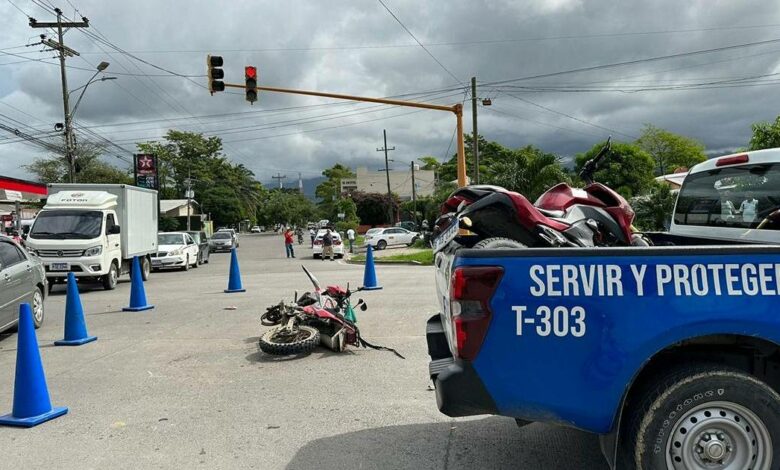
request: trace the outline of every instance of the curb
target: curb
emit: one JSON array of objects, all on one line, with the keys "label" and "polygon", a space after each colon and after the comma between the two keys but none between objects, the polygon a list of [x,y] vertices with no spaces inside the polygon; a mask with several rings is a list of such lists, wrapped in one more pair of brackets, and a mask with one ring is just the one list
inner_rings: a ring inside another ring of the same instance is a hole
[{"label": "curb", "polygon": [[[417,261],[390,260],[375,259],[374,262],[375,264],[398,265],[426,266]],[[355,261],[348,259],[343,261],[347,264],[361,265],[365,265],[365,261]]]}]

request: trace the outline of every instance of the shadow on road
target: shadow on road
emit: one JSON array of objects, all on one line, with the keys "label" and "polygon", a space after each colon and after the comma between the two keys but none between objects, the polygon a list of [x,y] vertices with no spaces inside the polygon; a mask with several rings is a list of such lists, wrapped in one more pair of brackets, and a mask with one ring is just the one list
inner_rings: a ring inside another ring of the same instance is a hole
[{"label": "shadow on road", "polygon": [[519,429],[511,419],[492,417],[478,420],[393,426],[370,429],[319,439],[308,443],[299,450],[287,466],[287,470],[334,468],[387,469],[483,469],[606,470],[607,466],[600,452],[597,437],[572,429],[534,424]]}]

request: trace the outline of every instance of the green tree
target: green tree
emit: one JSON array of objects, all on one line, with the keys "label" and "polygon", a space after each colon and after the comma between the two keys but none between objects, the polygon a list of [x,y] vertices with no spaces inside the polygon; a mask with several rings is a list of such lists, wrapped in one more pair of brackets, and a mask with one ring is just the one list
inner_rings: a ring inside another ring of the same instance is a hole
[{"label": "green tree", "polygon": [[333,221],[336,217],[337,212],[336,203],[340,198],[341,192],[341,179],[355,178],[355,173],[347,166],[337,163],[332,167],[323,171],[322,174],[326,179],[315,188],[315,194],[320,200],[319,206],[323,217]]},{"label": "green tree", "polygon": [[[510,155],[512,150],[494,141],[487,141],[481,134],[478,138],[480,161],[480,175],[484,174],[485,172],[493,163],[506,160]],[[448,161],[442,164],[439,179],[443,182],[449,182],[457,180],[457,152]],[[473,136],[467,133],[464,137],[466,167],[467,175],[473,176],[474,159],[472,149]]]},{"label": "green tree", "polygon": [[[599,170],[595,172],[594,179],[618,192],[626,199],[643,194],[651,188],[654,181],[654,174],[655,162],[650,155],[636,144],[629,143],[613,142],[610,153],[602,162]],[[592,149],[585,153],[577,155],[575,159],[576,170],[578,173],[586,161],[596,156],[603,146],[604,141],[595,145]]]},{"label": "green tree", "polygon": [[644,128],[640,137],[636,142],[640,147],[652,156],[656,163],[656,174],[661,175],[672,172],[679,168],[689,168],[696,164],[706,160],[705,148],[703,144],[691,138],[676,134],[660,128],[647,124]]},{"label": "green tree", "polygon": [[389,198],[387,194],[381,193],[369,193],[354,191],[351,196],[355,203],[357,216],[363,224],[374,225],[389,224],[388,215],[391,207],[394,213],[397,213],[399,206],[399,201],[397,195],[393,194],[393,198]]},{"label": "green tree", "polygon": [[[76,147],[76,168],[75,181],[81,183],[116,184],[129,184],[133,181],[127,169],[123,170],[106,162],[102,158],[105,154],[105,149],[101,146],[90,144],[82,144]],[[69,182],[69,170],[67,162],[61,156],[52,156],[44,158],[37,158],[30,164],[23,167],[28,171],[33,174],[35,179],[44,183],[56,183]]]},{"label": "green tree", "polygon": [[549,188],[561,182],[569,182],[568,177],[558,157],[530,145],[523,148],[509,152],[502,160],[492,162],[486,171],[483,179],[485,183],[504,187],[509,190],[518,192],[526,196],[529,200],[533,201]]},{"label": "green tree", "polygon": [[671,192],[670,187],[666,184],[654,182],[649,192],[645,195],[632,199],[632,206],[636,213],[635,224],[640,230],[647,231],[659,231],[668,229],[677,196]]},{"label": "green tree", "polygon": [[220,225],[234,224],[243,220],[256,221],[257,207],[261,202],[266,189],[255,179],[252,172],[242,164],[234,164],[223,154],[221,138],[215,137],[206,137],[201,134],[174,130],[168,130],[164,142],[146,142],[137,144],[140,151],[157,155],[160,184],[160,195],[161,199],[184,198],[188,180],[192,181],[192,187],[203,211],[211,214],[212,218]]},{"label": "green tree", "polygon": [[780,116],[778,116],[774,122],[757,122],[752,125],[752,136],[749,145],[749,150],[759,150],[780,147]]},{"label": "green tree", "polygon": [[259,222],[265,225],[272,226],[277,224],[290,225],[305,226],[306,222],[313,220],[316,213],[316,208],[312,202],[304,196],[296,191],[290,191],[275,189],[268,192],[264,197],[262,202],[257,211],[257,218]]}]

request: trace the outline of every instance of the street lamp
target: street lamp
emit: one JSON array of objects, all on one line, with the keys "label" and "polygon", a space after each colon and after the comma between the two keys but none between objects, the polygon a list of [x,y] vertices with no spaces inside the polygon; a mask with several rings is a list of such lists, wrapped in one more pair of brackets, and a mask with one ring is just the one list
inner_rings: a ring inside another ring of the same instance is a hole
[{"label": "street lamp", "polygon": [[[96,76],[102,72],[109,66],[108,62],[102,61],[97,65],[95,74],[90,78],[86,84],[65,94],[65,107],[66,111],[64,127],[65,127],[65,155],[69,168],[69,182],[73,183],[75,179],[75,157],[73,154],[75,138],[74,139],[72,124],[73,117],[81,101],[88,86],[96,81],[103,81],[116,79],[116,77],[102,77],[98,80],[94,80]],[[82,90],[72,111],[69,109],[68,100],[71,94],[80,89]]]}]

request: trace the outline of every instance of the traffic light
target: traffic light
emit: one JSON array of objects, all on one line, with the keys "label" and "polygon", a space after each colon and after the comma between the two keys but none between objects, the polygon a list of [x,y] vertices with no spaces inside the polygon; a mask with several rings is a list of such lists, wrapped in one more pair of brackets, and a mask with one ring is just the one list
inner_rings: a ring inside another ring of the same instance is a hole
[{"label": "traffic light", "polygon": [[224,71],[221,67],[223,66],[223,58],[220,56],[207,55],[208,81],[208,88],[212,95],[215,92],[221,92],[225,90],[225,85],[222,79],[224,79]]},{"label": "traffic light", "polygon": [[257,71],[256,67],[252,66],[246,66],[245,71],[246,100],[252,104],[257,100]]}]

